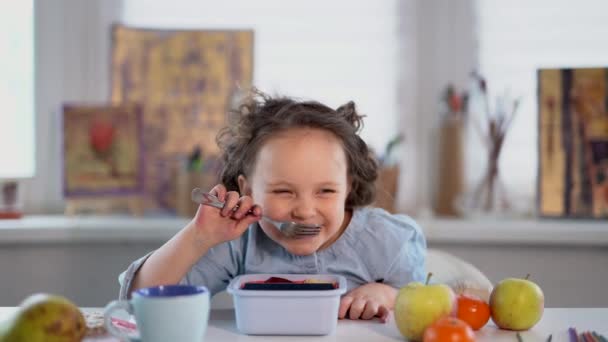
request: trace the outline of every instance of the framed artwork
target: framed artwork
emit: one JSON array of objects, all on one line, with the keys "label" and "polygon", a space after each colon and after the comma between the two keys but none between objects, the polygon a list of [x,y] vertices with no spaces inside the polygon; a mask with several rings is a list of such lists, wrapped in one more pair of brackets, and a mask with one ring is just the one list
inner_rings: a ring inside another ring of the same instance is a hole
[{"label": "framed artwork", "polygon": [[140,194],[143,189],[143,177],[144,173],[143,156],[142,116],[140,107],[136,105],[109,106],[105,105],[76,105],[68,104],[63,107],[63,173],[64,177],[63,190],[66,199],[84,197],[101,197],[111,195],[127,195]]},{"label": "framed artwork", "polygon": [[608,219],[608,68],[574,68],[572,69],[542,69],[538,71],[539,141],[539,166],[538,189],[539,212],[541,216],[552,217],[587,218]]},{"label": "framed artwork", "polygon": [[183,162],[198,147],[201,151],[202,162],[209,167],[201,172],[217,172],[218,150],[215,140],[217,134],[224,125],[226,116],[234,101],[240,94],[240,89],[251,87],[253,63],[253,30],[168,30],[132,28],[116,24],[113,28],[113,41],[111,79],[111,103],[141,103],[143,116],[143,145],[146,167],[144,177],[145,195],[148,207],[175,211],[176,206],[175,191],[175,175],[183,166]]}]

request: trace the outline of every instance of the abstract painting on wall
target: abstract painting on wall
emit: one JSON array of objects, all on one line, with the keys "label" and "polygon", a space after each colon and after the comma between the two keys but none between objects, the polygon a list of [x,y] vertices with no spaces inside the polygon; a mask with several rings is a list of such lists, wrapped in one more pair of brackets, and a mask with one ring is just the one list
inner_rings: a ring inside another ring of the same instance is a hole
[{"label": "abstract painting on wall", "polygon": [[135,105],[110,106],[104,105],[63,105],[63,164],[64,182],[63,191],[66,198],[91,197],[101,197],[111,195],[124,195],[139,194],[143,189],[143,180],[144,170],[142,150],[142,115],[139,107]]},{"label": "abstract painting on wall", "polygon": [[538,189],[539,215],[546,217],[592,218],[604,219],[608,218],[608,68],[575,68],[571,69],[541,69],[538,73],[539,138],[539,168]]},{"label": "abstract painting on wall", "polygon": [[239,91],[251,87],[253,71],[253,30],[173,30],[133,28],[117,25],[113,29],[113,43],[111,77],[111,99],[114,104],[139,103],[143,109],[144,147],[146,168],[145,173],[145,194],[149,207],[175,211],[174,177],[176,164],[199,147],[205,163],[210,168],[202,172],[217,172],[218,152],[215,141],[216,134],[225,123],[226,115]]}]

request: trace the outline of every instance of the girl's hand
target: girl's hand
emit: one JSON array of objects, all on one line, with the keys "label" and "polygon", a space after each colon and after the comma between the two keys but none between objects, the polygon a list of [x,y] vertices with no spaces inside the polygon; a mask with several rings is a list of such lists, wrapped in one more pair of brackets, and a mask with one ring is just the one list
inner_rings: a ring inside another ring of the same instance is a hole
[{"label": "girl's hand", "polygon": [[389,311],[393,308],[397,293],[397,290],[388,285],[380,283],[369,283],[354,289],[341,298],[338,316],[339,320],[344,318],[369,320],[375,317],[379,317],[384,324],[387,320]]},{"label": "girl's hand", "polygon": [[193,220],[193,228],[198,241],[210,248],[218,244],[236,239],[243,234],[249,225],[257,221],[261,218],[262,211],[260,207],[254,204],[252,198],[248,196],[240,196],[239,192],[232,191],[228,192],[222,184],[218,184],[209,192],[225,204],[224,209],[220,209],[213,207],[200,204]]}]

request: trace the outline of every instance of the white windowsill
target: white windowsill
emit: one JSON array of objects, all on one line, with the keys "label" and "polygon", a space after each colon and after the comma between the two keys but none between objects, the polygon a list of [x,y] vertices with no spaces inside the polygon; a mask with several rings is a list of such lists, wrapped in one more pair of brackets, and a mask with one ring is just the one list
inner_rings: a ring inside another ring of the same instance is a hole
[{"label": "white windowsill", "polygon": [[542,245],[557,245],[608,246],[608,220],[542,219],[481,219],[475,220],[434,218],[432,219],[418,221],[426,232],[429,242],[436,243],[457,243],[477,245],[482,244]]},{"label": "white windowsill", "polygon": [[[512,219],[498,220],[483,219],[477,220],[465,220],[432,218],[417,220],[422,228],[429,243],[447,243],[481,245],[487,244],[546,245],[563,245],[608,246],[608,221],[568,220],[541,219],[519,220]],[[38,243],[127,242],[162,242],[167,240],[190,221],[185,218],[146,218],[90,216],[76,217],[54,216],[28,216],[18,220],[0,220],[0,244]]]}]

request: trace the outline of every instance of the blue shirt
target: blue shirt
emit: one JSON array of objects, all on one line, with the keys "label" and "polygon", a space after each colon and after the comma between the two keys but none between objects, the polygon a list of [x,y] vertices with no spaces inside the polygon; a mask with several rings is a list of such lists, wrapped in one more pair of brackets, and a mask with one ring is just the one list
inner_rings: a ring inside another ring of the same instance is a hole
[{"label": "blue shirt", "polygon": [[[301,274],[338,274],[344,276],[347,280],[349,290],[368,283],[381,282],[399,289],[411,281],[424,281],[426,273],[424,268],[426,252],[426,243],[422,232],[414,220],[405,215],[391,214],[380,208],[365,207],[354,210],[351,220],[343,234],[329,247],[306,256],[293,255],[269,238],[256,223],[238,239],[215,246],[193,266],[180,283],[185,284],[206,285],[213,295],[225,289],[232,278],[242,274],[268,273]],[[144,256],[132,264],[119,278],[121,286],[120,299],[126,298],[134,275],[148,256]]]}]

